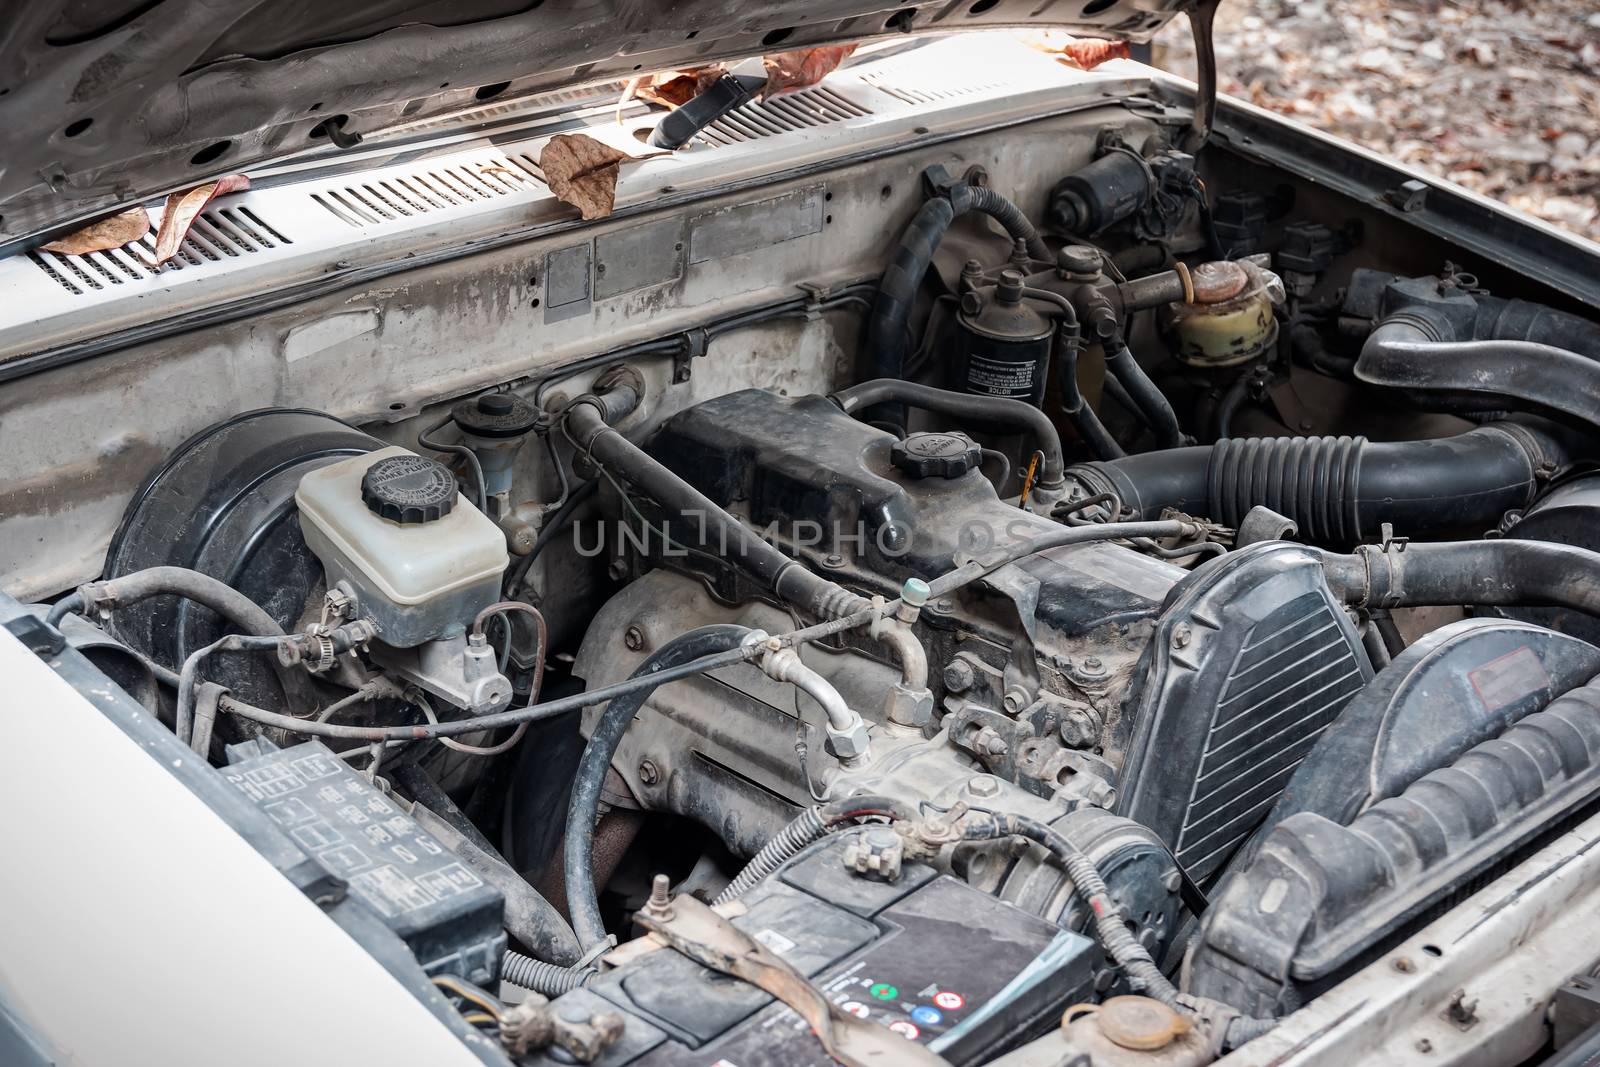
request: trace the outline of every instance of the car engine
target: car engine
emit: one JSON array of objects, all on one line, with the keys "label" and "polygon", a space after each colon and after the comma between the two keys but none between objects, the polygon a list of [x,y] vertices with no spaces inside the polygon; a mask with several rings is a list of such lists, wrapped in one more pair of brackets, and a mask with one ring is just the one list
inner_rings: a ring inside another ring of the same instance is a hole
[{"label": "car engine", "polygon": [[1022,177],[952,152],[882,186],[882,277],[798,287],[776,303],[725,313],[714,304],[673,336],[456,388],[365,422],[293,405],[239,411],[198,431],[144,473],[111,537],[103,568],[8,628],[46,627],[163,727],[161,744],[213,766],[308,866],[307,891],[352,898],[397,937],[462,1017],[487,987],[503,1055],[547,1063],[989,1062],[1053,1031],[1041,1063],[1207,1063],[1260,1037],[1592,812],[1600,798],[1600,602],[1595,380],[1600,324],[1502,265],[1471,274],[1442,240],[1405,244],[1376,234],[1372,208],[1185,150],[1181,128],[1136,117],[1077,133],[1074,162]]}]

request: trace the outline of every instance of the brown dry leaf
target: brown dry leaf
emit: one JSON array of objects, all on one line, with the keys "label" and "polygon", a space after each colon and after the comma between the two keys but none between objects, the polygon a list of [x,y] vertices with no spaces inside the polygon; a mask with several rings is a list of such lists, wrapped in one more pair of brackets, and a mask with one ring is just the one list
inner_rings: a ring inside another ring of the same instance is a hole
[{"label": "brown dry leaf", "polygon": [[41,250],[66,255],[79,256],[120,247],[143,237],[150,229],[150,217],[143,206],[136,206],[118,214],[90,224],[66,236],[41,246]]},{"label": "brown dry leaf", "polygon": [[848,44],[799,50],[764,56],[763,64],[768,80],[762,94],[763,100],[783,92],[796,90],[814,85],[820,82],[856,50],[856,44]]},{"label": "brown dry leaf", "polygon": [[155,243],[155,263],[158,267],[176,256],[186,235],[201,212],[215,197],[245,190],[250,186],[248,176],[235,174],[179,193],[169,194]]},{"label": "brown dry leaf", "polygon": [[586,221],[608,216],[613,211],[616,185],[621,164],[671,153],[660,151],[634,156],[583,134],[559,134],[552,137],[541,152],[538,163],[546,182],[557,198],[578,209]]},{"label": "brown dry leaf", "polygon": [[1123,40],[1097,40],[1090,39],[1064,43],[1050,52],[1058,62],[1078,70],[1092,70],[1103,62],[1128,58],[1128,43]]},{"label": "brown dry leaf", "polygon": [[640,80],[634,94],[647,102],[670,108],[678,108],[708,87],[725,71],[721,64],[702,67],[661,72]]}]

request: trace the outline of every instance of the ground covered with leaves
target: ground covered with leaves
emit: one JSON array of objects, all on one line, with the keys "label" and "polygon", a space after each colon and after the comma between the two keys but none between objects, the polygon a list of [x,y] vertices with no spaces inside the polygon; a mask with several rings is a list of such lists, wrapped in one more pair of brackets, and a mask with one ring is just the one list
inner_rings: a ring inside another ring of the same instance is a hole
[{"label": "ground covered with leaves", "polygon": [[[1221,90],[1441,176],[1593,240],[1600,240],[1600,5],[1594,0],[1530,0],[1515,3],[1427,0],[1223,0],[1216,28]],[[1184,20],[1179,18],[1156,40],[1155,64],[1193,78],[1193,54]]]}]

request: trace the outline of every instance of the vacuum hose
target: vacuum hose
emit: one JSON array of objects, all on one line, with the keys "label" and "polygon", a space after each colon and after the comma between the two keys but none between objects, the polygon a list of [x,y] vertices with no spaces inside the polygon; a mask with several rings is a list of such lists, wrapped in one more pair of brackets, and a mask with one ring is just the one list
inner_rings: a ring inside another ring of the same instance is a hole
[{"label": "vacuum hose", "polygon": [[[606,941],[607,935],[599,909],[598,894],[593,875],[593,840],[603,783],[622,738],[634,718],[656,687],[649,686],[612,699],[596,720],[578,766],[568,808],[564,846],[564,879],[571,923],[583,949],[588,952]],[[710,654],[737,648],[750,630],[738,625],[718,624],[690,630],[657,649],[631,675],[636,679]]]},{"label": "vacuum hose", "polygon": [[[1015,241],[1023,244],[1032,258],[1045,261],[1052,259],[1033,225],[1016,205],[992,189],[959,183],[950,187],[946,195],[934,197],[925,202],[904,231],[880,282],[877,298],[867,325],[867,377],[902,379],[908,345],[907,321],[920,286],[943,236],[955,218],[971,212],[983,213],[998,221]],[[897,411],[889,421],[901,422]]]}]

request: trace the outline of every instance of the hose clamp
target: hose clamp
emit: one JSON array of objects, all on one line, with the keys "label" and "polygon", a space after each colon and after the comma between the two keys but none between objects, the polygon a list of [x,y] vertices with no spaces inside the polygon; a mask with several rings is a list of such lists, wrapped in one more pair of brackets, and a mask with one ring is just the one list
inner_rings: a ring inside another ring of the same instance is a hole
[{"label": "hose clamp", "polygon": [[1193,279],[1188,267],[1182,260],[1175,262],[1175,271],[1182,283],[1184,292],[1183,300],[1185,304],[1195,304],[1195,289]]}]

